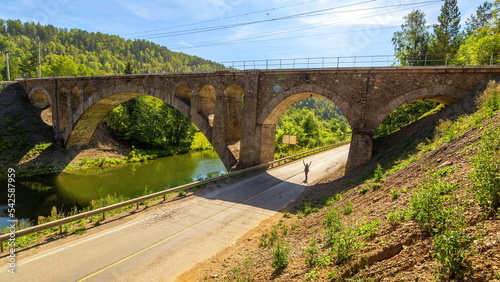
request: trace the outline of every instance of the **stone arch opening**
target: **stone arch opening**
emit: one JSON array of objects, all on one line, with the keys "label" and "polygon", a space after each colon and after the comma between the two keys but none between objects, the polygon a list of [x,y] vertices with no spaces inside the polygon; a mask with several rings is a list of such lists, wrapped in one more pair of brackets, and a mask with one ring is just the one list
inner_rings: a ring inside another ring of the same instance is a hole
[{"label": "stone arch opening", "polygon": [[[98,101],[82,111],[84,112],[79,117],[75,117],[76,122],[70,132],[65,145],[67,148],[74,149],[85,147],[89,144],[97,128],[109,113],[118,106],[128,101],[143,96],[147,95],[143,93],[133,92],[120,92],[100,98],[95,95],[89,98],[88,102],[96,100]],[[209,128],[207,122],[199,116],[191,117],[190,108],[178,99],[173,99],[173,103],[169,103],[163,99],[151,95],[148,96],[154,97],[171,106],[183,115],[187,117],[194,125],[205,137],[212,144],[211,135],[211,128]],[[224,163],[224,159],[220,156],[225,154],[220,148],[213,146],[220,158]]]},{"label": "stone arch opening", "polygon": [[198,111],[208,122],[211,128],[213,127],[213,123],[215,111],[216,89],[211,85],[204,85],[199,89],[198,96]]},{"label": "stone arch opening", "polygon": [[469,91],[455,87],[455,86],[444,84],[439,84],[428,87],[419,89],[402,94],[389,101],[379,110],[377,115],[372,118],[369,127],[376,129],[383,121],[388,116],[399,107],[411,102],[420,101],[433,101],[445,105],[445,106],[453,104],[467,95]]},{"label": "stone arch opening", "polygon": [[88,145],[97,128],[102,121],[109,113],[112,110],[119,105],[132,99],[145,95],[141,93],[131,92],[119,92],[100,99],[85,110],[78,118],[75,124],[70,132],[67,140],[65,146],[71,149],[81,148]]},{"label": "stone arch opening", "polygon": [[192,89],[185,85],[180,85],[182,86],[177,87],[175,91],[175,96],[185,103],[190,106],[191,104]]},{"label": "stone arch opening", "polygon": [[290,96],[277,105],[265,121],[267,127],[272,127],[274,132],[268,142],[273,142],[265,147],[272,147],[273,153],[267,152],[269,158],[275,154],[279,157],[284,157],[292,153],[296,150],[316,147],[343,141],[349,138],[347,134],[352,130],[347,119],[341,109],[325,96],[316,93],[308,92],[304,92]]},{"label": "stone arch opening", "polygon": [[436,112],[442,108],[444,104],[437,101],[429,99],[430,100],[425,100],[411,101],[400,106],[384,118],[384,120],[375,128],[374,133],[374,138],[382,137],[390,134],[398,130],[415,122],[421,118],[434,112]]},{"label": "stone arch opening", "polygon": [[40,108],[42,110],[40,114],[40,116],[43,122],[50,126],[53,126],[52,105],[52,101],[51,103],[50,97],[46,91],[42,89],[39,89],[34,91],[29,95],[29,99],[30,103],[36,107]]}]

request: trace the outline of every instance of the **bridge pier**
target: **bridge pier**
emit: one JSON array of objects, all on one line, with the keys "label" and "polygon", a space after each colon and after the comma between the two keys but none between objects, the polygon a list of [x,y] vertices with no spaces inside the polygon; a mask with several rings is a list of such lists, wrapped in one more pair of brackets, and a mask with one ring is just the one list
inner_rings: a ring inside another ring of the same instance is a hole
[{"label": "bridge pier", "polygon": [[373,131],[365,131],[353,129],[352,134],[351,142],[345,172],[348,173],[354,170],[358,167],[370,161],[372,157],[373,151]]}]

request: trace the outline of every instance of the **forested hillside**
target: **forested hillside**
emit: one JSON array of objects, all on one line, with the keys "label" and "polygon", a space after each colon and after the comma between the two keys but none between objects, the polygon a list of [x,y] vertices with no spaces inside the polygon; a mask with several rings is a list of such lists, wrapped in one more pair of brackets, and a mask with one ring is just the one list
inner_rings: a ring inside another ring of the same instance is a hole
[{"label": "forested hillside", "polygon": [[[38,23],[28,22],[23,23],[18,20],[6,20],[0,19],[0,50],[9,52],[11,79],[22,78],[25,74],[29,77],[37,77],[38,55],[38,49],[40,45],[41,69],[41,77],[62,76],[87,75],[122,74],[126,72],[145,73],[211,71],[222,67],[213,62],[198,57],[171,51],[165,47],[146,40],[127,40],[118,36],[75,29],[57,28],[51,25],[42,25]],[[1,55],[0,60],[0,80],[6,80],[6,56]]]}]

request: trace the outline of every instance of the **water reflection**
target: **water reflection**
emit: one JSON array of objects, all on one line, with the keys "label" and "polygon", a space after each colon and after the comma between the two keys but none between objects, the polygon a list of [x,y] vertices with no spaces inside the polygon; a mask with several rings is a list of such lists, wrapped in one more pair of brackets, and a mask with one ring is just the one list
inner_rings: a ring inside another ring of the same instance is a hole
[{"label": "water reflection", "polygon": [[[216,152],[212,150],[207,151],[197,151],[186,154],[163,158],[142,163],[136,163],[117,166],[67,172],[56,175],[46,175],[23,179],[18,179],[16,190],[16,217],[21,218],[28,218],[35,221],[39,215],[49,215],[53,206],[67,210],[76,205],[80,209],[85,208],[94,199],[104,198],[108,195],[123,195],[128,198],[144,195],[145,191],[154,192],[225,173],[225,169]],[[5,226],[6,206],[0,206],[1,213],[0,226]],[[7,190],[0,192],[7,196]]]}]

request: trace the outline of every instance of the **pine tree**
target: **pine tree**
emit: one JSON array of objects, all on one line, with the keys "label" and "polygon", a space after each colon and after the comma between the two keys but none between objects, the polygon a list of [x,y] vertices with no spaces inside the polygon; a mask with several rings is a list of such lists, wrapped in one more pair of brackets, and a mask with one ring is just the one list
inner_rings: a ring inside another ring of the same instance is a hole
[{"label": "pine tree", "polygon": [[482,5],[477,8],[476,13],[475,15],[471,15],[471,17],[467,19],[465,23],[466,25],[464,32],[464,37],[467,37],[471,35],[475,31],[480,28],[484,26],[493,18],[492,9],[493,4],[486,1]]},{"label": "pine tree", "polygon": [[[441,13],[438,18],[438,24],[433,25],[434,32],[432,36],[431,45],[431,52],[435,54],[443,54],[456,53],[463,40],[460,33],[460,23],[461,15],[457,5],[457,0],[444,0],[444,4],[441,8]],[[439,61],[434,64],[444,64],[444,61]]]},{"label": "pine tree", "polygon": [[392,40],[395,50],[395,54],[399,59],[402,65],[425,65],[425,58],[417,54],[426,54],[428,50],[429,40],[429,34],[427,30],[425,16],[424,12],[418,10],[414,10],[402,19],[406,20],[401,26],[402,30],[394,33]]},{"label": "pine tree", "polygon": [[127,62],[124,72],[124,74],[133,74],[133,72],[132,67],[130,62]]}]

